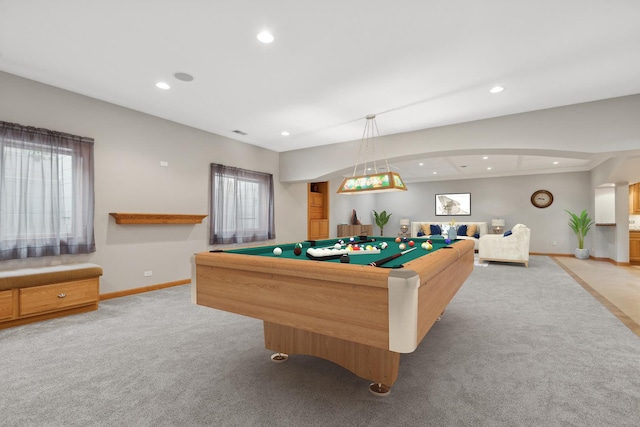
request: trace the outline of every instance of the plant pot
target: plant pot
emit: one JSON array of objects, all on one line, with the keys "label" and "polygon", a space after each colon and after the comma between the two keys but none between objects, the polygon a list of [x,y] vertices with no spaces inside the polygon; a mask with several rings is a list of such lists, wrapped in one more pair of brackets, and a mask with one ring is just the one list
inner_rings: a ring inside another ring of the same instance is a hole
[{"label": "plant pot", "polygon": [[575,257],[579,259],[588,259],[589,257],[589,249],[575,249]]}]

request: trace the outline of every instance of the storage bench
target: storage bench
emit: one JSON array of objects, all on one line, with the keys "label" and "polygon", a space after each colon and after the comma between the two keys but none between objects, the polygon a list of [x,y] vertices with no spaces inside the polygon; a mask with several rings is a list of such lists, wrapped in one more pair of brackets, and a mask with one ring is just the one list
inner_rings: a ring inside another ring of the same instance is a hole
[{"label": "storage bench", "polygon": [[87,263],[29,268],[5,271],[0,271],[0,329],[52,318],[95,310],[98,308],[99,294],[99,278],[104,272],[99,265]]}]

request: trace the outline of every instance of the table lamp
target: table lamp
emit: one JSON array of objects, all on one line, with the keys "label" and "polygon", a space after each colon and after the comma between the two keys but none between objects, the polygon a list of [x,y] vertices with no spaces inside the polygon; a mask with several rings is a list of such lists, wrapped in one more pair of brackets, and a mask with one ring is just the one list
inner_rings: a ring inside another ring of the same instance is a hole
[{"label": "table lamp", "polygon": [[408,219],[401,219],[400,222],[400,227],[401,235],[404,236],[408,236],[408,232],[410,227],[410,220]]},{"label": "table lamp", "polygon": [[492,219],[492,230],[493,234],[502,234],[504,231],[505,224],[505,220],[503,219]]}]

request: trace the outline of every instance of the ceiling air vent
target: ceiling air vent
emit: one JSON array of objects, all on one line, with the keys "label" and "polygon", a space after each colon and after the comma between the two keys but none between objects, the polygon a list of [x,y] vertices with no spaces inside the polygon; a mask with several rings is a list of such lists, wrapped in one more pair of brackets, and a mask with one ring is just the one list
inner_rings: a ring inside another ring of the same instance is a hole
[{"label": "ceiling air vent", "polygon": [[248,134],[240,130],[233,130],[232,132],[236,133],[240,135],[246,135]]}]

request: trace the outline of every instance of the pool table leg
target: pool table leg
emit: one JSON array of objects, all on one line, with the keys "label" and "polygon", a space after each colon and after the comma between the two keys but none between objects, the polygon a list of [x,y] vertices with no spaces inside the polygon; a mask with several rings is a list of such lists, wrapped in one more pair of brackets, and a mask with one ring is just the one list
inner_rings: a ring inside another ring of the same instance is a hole
[{"label": "pool table leg", "polygon": [[[358,343],[324,335],[287,326],[264,321],[264,327],[265,347],[273,351],[288,354],[304,354],[319,357],[337,364],[352,372],[360,377],[374,382],[369,389],[375,394],[382,396],[388,394],[391,387],[397,379],[399,367],[400,353],[395,352]],[[380,390],[374,393],[374,389]]]},{"label": "pool table leg", "polygon": [[284,362],[288,360],[288,356],[287,354],[278,352],[279,353],[276,353],[271,356],[271,360],[275,363],[280,363]]}]

